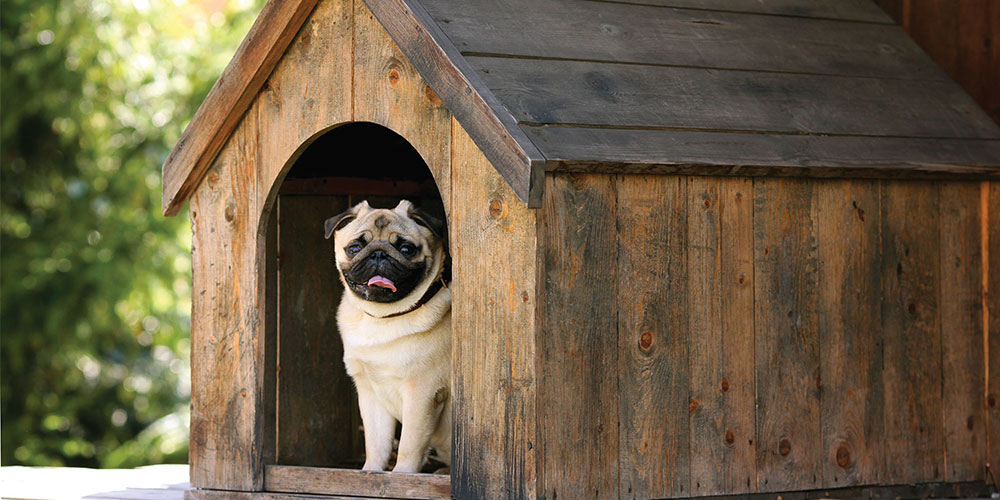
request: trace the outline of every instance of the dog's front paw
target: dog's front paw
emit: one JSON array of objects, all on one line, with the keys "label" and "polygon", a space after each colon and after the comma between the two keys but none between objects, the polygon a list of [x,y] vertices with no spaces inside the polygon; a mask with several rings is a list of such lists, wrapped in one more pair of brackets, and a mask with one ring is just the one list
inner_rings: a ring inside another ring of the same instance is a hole
[{"label": "dog's front paw", "polygon": [[368,471],[376,471],[380,472],[384,470],[381,465],[372,462],[366,461],[363,466],[361,470]]}]

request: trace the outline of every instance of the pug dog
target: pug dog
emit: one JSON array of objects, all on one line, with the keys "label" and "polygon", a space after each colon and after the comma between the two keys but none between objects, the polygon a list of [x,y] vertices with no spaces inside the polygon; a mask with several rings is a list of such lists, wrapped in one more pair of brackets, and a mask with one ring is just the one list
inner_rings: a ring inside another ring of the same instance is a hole
[{"label": "pug dog", "polygon": [[450,388],[451,330],[451,292],[448,286],[450,275],[444,223],[414,207],[410,201],[403,200],[393,209],[374,209],[365,201],[325,221],[325,238],[333,237],[336,265],[345,290],[337,312],[337,320],[344,347],[344,364],[356,387],[364,431],[366,458],[363,470],[380,471],[386,469],[392,450],[397,420],[402,424],[394,472],[418,472],[427,459],[430,447],[436,450],[438,460],[450,465],[451,427]]}]

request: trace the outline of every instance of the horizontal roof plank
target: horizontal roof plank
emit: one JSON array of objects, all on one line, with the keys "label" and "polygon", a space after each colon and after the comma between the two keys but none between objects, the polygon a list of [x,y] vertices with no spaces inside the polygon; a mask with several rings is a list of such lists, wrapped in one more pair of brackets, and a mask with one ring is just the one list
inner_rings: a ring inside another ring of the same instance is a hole
[{"label": "horizontal roof plank", "polygon": [[934,139],[810,136],[795,136],[654,130],[633,130],[522,126],[526,133],[548,158],[553,170],[617,173],[670,173],[700,175],[802,176],[828,178],[1000,179],[1000,140]]},{"label": "horizontal roof plank", "polygon": [[486,84],[521,124],[564,124],[637,128],[668,128],[878,136],[1000,138],[1000,128],[987,118],[969,96],[952,82],[919,82],[893,80],[643,66],[571,61],[547,61],[484,57],[466,58],[480,73]]},{"label": "horizontal roof plank", "polygon": [[624,3],[630,3],[672,7],[754,13],[776,15],[842,20],[889,24],[894,23],[888,15],[871,0],[814,0],[807,2],[800,0],[624,0]]},{"label": "horizontal roof plank", "polygon": [[573,59],[663,65],[704,67],[945,81],[947,77],[897,25],[889,25],[653,7],[629,4],[556,0],[467,0],[463,2],[439,1],[425,2],[434,19],[459,50],[467,55],[492,54],[561,59]]}]

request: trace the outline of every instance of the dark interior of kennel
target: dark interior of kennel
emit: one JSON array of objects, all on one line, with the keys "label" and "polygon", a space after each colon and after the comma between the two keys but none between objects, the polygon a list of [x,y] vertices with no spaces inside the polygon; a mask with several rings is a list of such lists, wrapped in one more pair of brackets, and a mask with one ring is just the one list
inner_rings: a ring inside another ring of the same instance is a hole
[{"label": "dark interior of kennel", "polygon": [[267,402],[265,427],[274,435],[266,452],[265,464],[360,468],[364,459],[364,445],[354,386],[343,368],[342,347],[336,323],[336,311],[343,289],[336,272],[332,240],[324,240],[323,221],[366,199],[374,208],[393,208],[403,198],[444,219],[443,205],[434,180],[422,157],[404,138],[384,127],[370,123],[353,123],[334,128],[316,139],[291,167],[279,189],[267,224],[266,271],[266,368],[264,384]]}]

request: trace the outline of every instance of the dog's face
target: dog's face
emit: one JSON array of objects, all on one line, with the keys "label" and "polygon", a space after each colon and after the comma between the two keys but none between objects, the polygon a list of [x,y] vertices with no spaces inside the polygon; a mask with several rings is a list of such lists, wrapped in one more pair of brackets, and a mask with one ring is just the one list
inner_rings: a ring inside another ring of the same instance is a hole
[{"label": "dog's face", "polygon": [[407,298],[423,284],[436,279],[441,272],[444,261],[444,223],[412,206],[411,202],[403,200],[393,209],[372,209],[365,200],[344,213],[325,221],[325,238],[333,236],[337,266],[346,288],[363,300],[381,303],[393,303]]}]

